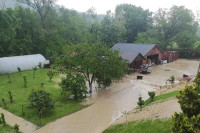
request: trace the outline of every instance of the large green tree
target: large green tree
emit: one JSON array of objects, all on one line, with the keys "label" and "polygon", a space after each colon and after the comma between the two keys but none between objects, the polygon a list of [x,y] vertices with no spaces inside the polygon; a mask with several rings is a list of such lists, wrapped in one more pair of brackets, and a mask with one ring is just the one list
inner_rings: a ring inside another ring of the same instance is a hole
[{"label": "large green tree", "polygon": [[[124,76],[126,69],[127,71],[127,66],[125,62],[119,55],[117,51],[113,51],[105,46],[100,44],[84,44],[67,46],[63,51],[62,55],[57,60],[57,68],[63,72],[66,72],[67,69],[71,69],[82,74],[88,82],[90,88],[90,92],[92,92],[92,86],[95,80],[96,82],[101,85],[108,86],[113,82],[111,81],[119,80]],[[111,82],[106,82],[106,81],[110,81]]]}]

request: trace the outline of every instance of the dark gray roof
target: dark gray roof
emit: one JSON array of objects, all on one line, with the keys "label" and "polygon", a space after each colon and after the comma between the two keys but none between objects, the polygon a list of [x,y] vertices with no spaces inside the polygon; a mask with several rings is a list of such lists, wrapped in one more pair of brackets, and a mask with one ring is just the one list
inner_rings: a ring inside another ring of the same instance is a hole
[{"label": "dark gray roof", "polygon": [[111,48],[114,50],[115,50],[119,51],[122,58],[128,60],[130,62],[131,62],[137,57],[139,53],[143,56],[145,56],[152,48],[156,46],[156,44],[141,44],[125,43],[118,43]]}]

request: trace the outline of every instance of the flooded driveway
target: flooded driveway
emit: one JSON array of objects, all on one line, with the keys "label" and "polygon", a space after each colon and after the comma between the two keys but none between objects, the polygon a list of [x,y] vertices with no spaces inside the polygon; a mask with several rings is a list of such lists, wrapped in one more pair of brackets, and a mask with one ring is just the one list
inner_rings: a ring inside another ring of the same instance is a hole
[{"label": "flooded driveway", "polygon": [[166,81],[169,77],[173,75],[177,78],[182,77],[183,74],[196,74],[199,62],[195,61],[182,60],[178,60],[178,61],[168,64],[153,67],[151,74],[147,75],[143,75],[145,79],[136,81],[136,76],[141,74],[133,74],[125,77],[124,80],[118,83],[114,83],[111,87],[105,90],[101,90],[93,94],[86,103],[92,103],[92,105],[84,109],[50,123],[39,129],[34,133],[100,133],[108,127],[117,119],[121,116],[123,111],[129,111],[133,109],[137,106],[138,96],[142,96],[144,100],[148,98],[148,91],[156,90],[161,85],[165,85]]}]

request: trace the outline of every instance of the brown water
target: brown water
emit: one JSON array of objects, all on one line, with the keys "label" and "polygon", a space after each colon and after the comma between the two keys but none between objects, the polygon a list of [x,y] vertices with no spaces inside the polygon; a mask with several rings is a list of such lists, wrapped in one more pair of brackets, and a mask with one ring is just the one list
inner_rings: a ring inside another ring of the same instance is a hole
[{"label": "brown water", "polygon": [[163,65],[158,66],[154,66],[151,74],[147,75],[143,75],[145,79],[136,81],[136,76],[140,74],[135,74],[128,76],[122,81],[114,84],[109,88],[105,90],[101,90],[93,94],[84,104],[93,103],[92,105],[84,109],[70,115],[57,120],[46,125],[35,132],[36,133],[100,133],[104,130],[123,114],[121,112],[133,110],[137,105],[138,97],[142,95],[143,99],[148,99],[148,91],[156,90],[160,85],[165,85],[166,80],[173,75],[177,78],[182,77],[183,74],[196,74],[199,63],[196,61],[178,60],[178,61],[171,63]]}]

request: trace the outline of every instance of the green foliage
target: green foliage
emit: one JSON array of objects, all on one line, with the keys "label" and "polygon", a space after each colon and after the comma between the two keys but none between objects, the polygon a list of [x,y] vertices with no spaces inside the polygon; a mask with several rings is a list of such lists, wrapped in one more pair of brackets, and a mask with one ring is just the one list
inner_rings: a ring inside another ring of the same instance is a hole
[{"label": "green foliage", "polygon": [[20,132],[19,131],[19,125],[15,124],[13,128],[16,133]]},{"label": "green foliage", "polygon": [[24,87],[27,88],[27,77],[25,76],[23,76],[24,82]]},{"label": "green foliage", "polygon": [[51,70],[47,72],[47,77],[48,75],[50,82],[55,74],[56,73]]},{"label": "green foliage", "polygon": [[180,104],[182,110],[184,114],[188,116],[188,117],[192,117],[193,115],[198,116],[196,115],[200,114],[200,109],[199,111],[200,105],[200,96],[199,94],[200,90],[199,92],[200,88],[197,85],[191,86],[186,85],[185,88],[186,89],[181,90],[179,95],[177,96],[178,100],[178,101]]},{"label": "green foliage", "polygon": [[141,95],[138,99],[138,103],[137,101],[138,107],[139,105],[141,110],[142,110],[142,106],[145,104],[144,99],[143,101]]},{"label": "green foliage", "polygon": [[66,74],[66,78],[62,78],[60,84],[59,82],[59,86],[64,90],[62,91],[67,91],[71,92],[74,96],[75,99],[78,100],[76,99],[81,99],[85,97],[87,92],[87,89],[85,80],[84,76],[83,76],[79,73],[74,72],[72,71],[68,71]]},{"label": "green foliage", "polygon": [[130,74],[134,73],[134,68],[128,68],[127,70],[127,74]]},{"label": "green foliage", "polygon": [[1,113],[1,118],[3,126],[4,125],[6,125],[5,117],[3,113]]},{"label": "green foliage", "polygon": [[37,111],[39,116],[39,113],[43,113],[45,112],[47,113],[51,111],[54,107],[54,103],[51,98],[49,93],[43,90],[36,90],[38,91],[32,90],[31,94],[29,95],[28,99],[30,102],[31,107],[35,108]]},{"label": "green foliage", "polygon": [[13,97],[11,91],[8,91],[10,102],[11,103],[13,103]]},{"label": "green foliage", "polygon": [[155,96],[155,92],[153,91],[149,92],[148,91],[148,95],[150,96],[150,98],[152,102]]},{"label": "green foliage", "polygon": [[194,83],[196,83],[199,87],[200,85],[200,71],[198,71],[197,75],[194,81]]},{"label": "green foliage", "polygon": [[174,133],[199,133],[200,131],[200,115],[189,117],[183,113],[177,114],[179,113],[175,113],[173,117],[172,118],[172,126],[173,124],[172,131]]},{"label": "green foliage", "polygon": [[77,45],[67,46],[62,54],[62,56],[57,59],[57,69],[61,72],[66,72],[67,69],[72,69],[72,70],[82,74],[88,82],[90,88],[90,92],[92,92],[92,85],[95,80],[99,85],[105,86],[104,87],[108,86],[114,81],[120,80],[125,74],[127,69],[127,65],[123,59],[119,57],[119,55],[117,51],[113,51],[105,46],[106,45],[96,44],[79,44],[81,45]]}]

